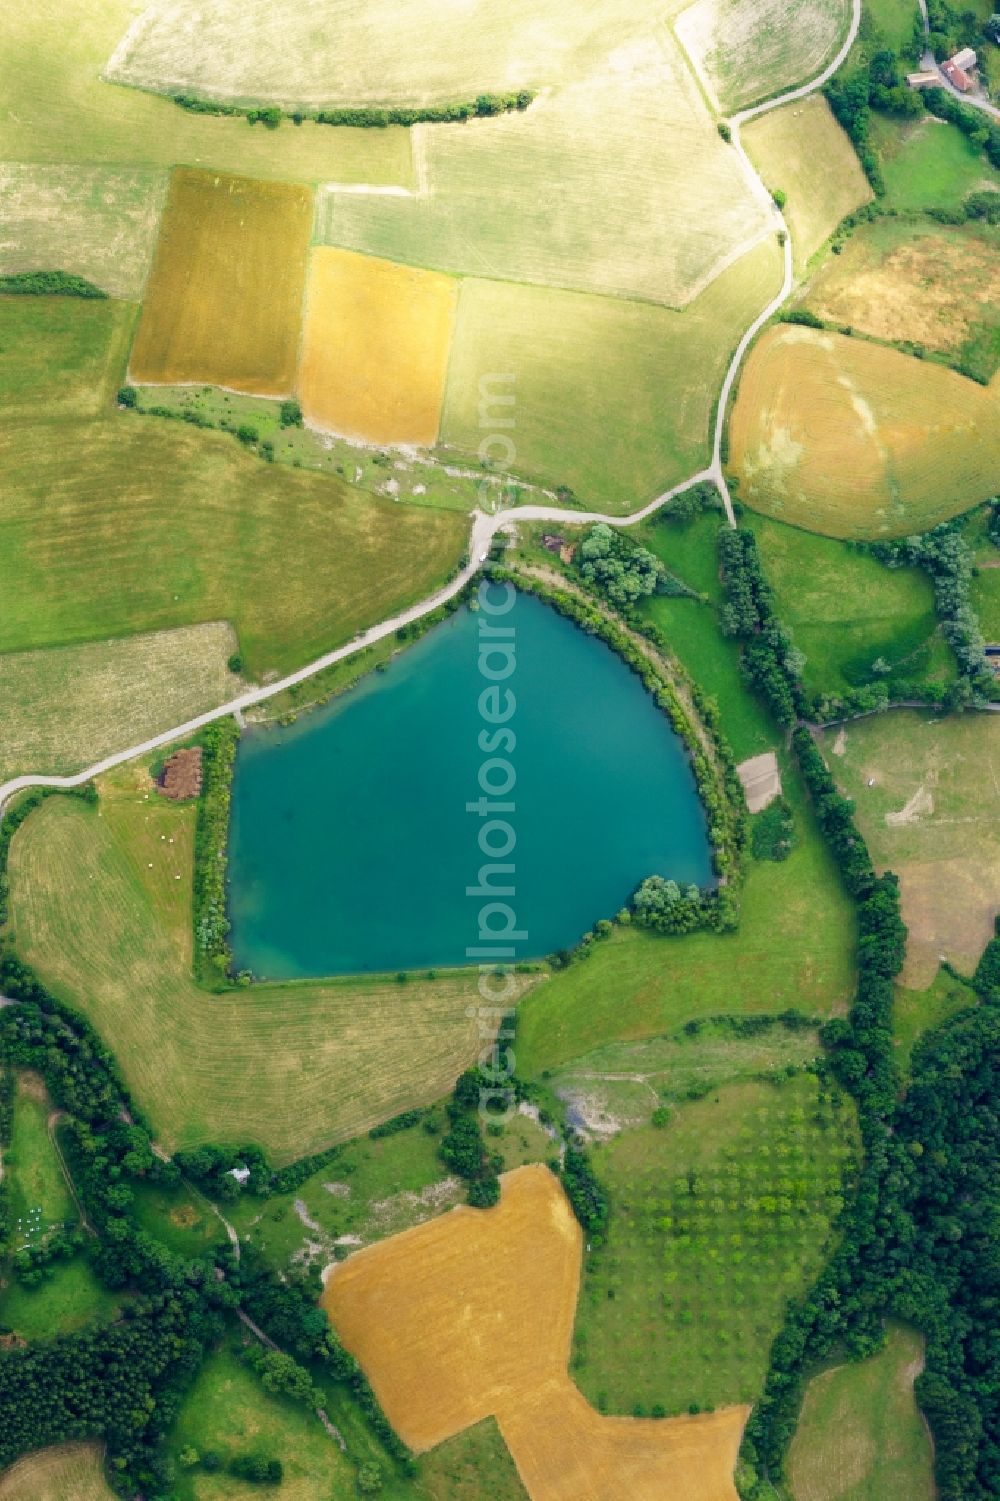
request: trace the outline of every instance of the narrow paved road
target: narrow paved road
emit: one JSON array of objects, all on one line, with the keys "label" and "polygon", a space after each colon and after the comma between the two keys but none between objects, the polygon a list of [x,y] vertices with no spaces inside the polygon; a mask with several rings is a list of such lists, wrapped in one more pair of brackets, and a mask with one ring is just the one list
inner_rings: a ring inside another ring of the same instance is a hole
[{"label": "narrow paved road", "polygon": [[75,788],[125,762],[153,752],[190,735],[220,719],[245,712],[395,633],[402,627],[415,622],[458,594],[478,571],[487,556],[493,536],[524,521],[543,521],[570,527],[602,522],[615,527],[634,526],[695,485],[709,480],[719,488],[731,526],[736,523],[721,458],[727,406],[746,351],[760,329],[779,310],[793,290],[794,279],[791,235],[785,220],[747,154],[740,138],[741,127],[754,118],[814,93],[832,77],[849,53],[860,26],[862,0],[852,0],[852,20],[846,39],[833,61],[812,81],[763,104],[744,110],[731,118],[732,145],[739,155],[753,193],[769,203],[776,233],[784,233],[784,272],[781,290],[751,324],[738,343],[724,378],[716,413],[711,464],[626,517],[530,504],[489,514],[474,511],[467,565],[447,584],[423,600],[357,635],[353,640],[275,682],[246,691],[238,697],[136,745],[110,755],[72,776],[25,774],[0,785],[0,812],[11,797],[33,787]]}]

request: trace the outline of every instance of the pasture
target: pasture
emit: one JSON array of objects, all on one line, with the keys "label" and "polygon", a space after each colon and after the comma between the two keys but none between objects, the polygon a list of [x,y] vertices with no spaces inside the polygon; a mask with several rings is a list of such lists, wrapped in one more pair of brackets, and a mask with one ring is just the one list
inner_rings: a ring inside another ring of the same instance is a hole
[{"label": "pasture", "polygon": [[1000,881],[1000,814],[997,801],[1000,773],[1000,725],[992,714],[970,714],[941,720],[921,711],[899,710],[847,726],[842,734],[825,733],[822,744],[837,783],[856,803],[856,817],[878,868],[896,871],[901,883],[902,915],[910,931],[901,984],[915,990],[925,990],[937,974],[939,958],[948,958],[962,973],[971,973],[992,933]]},{"label": "pasture", "polygon": [[638,299],[683,307],[723,268],[731,254],[766,233],[772,221],[767,206],[751,189],[736,153],[721,140],[695,81],[669,33],[664,29],[622,44],[606,61],[563,87],[541,95],[527,112],[473,122],[463,128],[448,124],[417,126],[417,149],[426,158],[426,188],[414,196],[338,195],[329,224],[319,227],[320,239],[343,247],[446,272]]},{"label": "pasture", "polygon": [[131,746],[230,699],[241,689],[241,679],[228,670],[227,661],[237,649],[236,637],[229,624],[218,622],[114,640],[0,656],[0,719],[5,727],[0,752],[0,780],[26,771],[61,775],[79,770],[113,752]]},{"label": "pasture", "polygon": [[466,1011],[476,994],[474,973],[454,971],[402,985],[386,977],[258,986],[210,996],[192,980],[191,856],[195,809],[157,799],[139,768],[129,768],[102,782],[101,805],[91,809],[69,799],[52,798],[28,819],[14,840],[10,862],[12,928],[20,952],[55,993],[84,1013],[102,1035],[112,1037],[127,1082],[168,1150],[210,1142],[256,1142],[286,1162],[353,1136],[400,1111],[441,1098],[483,1045]]},{"label": "pasture", "polygon": [[[512,468],[554,485],[569,485],[584,503],[616,514],[631,511],[709,462],[716,400],[726,366],[743,330],[781,286],[781,260],[776,241],[770,236],[727,268],[681,312],[645,303],[472,278],[462,281],[441,434],[443,456],[475,453],[491,432],[498,445],[489,452],[497,459],[504,455],[503,435],[511,437],[516,451]],[[497,423],[512,418],[517,426],[509,432]],[[486,426],[482,425],[480,402],[485,395]],[[511,394],[516,400],[512,409],[502,404]]]},{"label": "pasture", "polygon": [[95,1444],[74,1443],[38,1451],[20,1460],[8,1470],[0,1474],[0,1501],[114,1501],[114,1496],[105,1477],[101,1449]]},{"label": "pasture", "polygon": [[978,998],[970,986],[956,979],[942,968],[927,989],[913,990],[897,985],[893,1008],[893,1031],[897,1065],[904,1076],[908,1073],[914,1047],[924,1034],[938,1027],[955,1014],[978,1003]]},{"label": "pasture", "polygon": [[756,345],[745,368],[730,425],[730,461],[743,501],[763,514],[833,537],[899,536],[927,529],[992,494],[1000,480],[1000,383],[987,390],[951,371],[881,346],[814,329],[785,325],[771,328]]},{"label": "pasture", "polygon": [[734,112],[805,82],[817,75],[834,56],[847,33],[850,16],[850,0],[796,0],[790,7],[785,0],[697,0],[676,19],[675,30],[709,84],[722,112]]},{"label": "pasture", "polygon": [[115,80],[165,92],[183,88],[205,97],[297,105],[420,105],[472,99],[481,92],[505,92],[557,83],[613,48],[622,38],[648,26],[648,7],[639,0],[599,0],[582,8],[566,0],[555,0],[541,12],[531,0],[517,0],[498,8],[469,7],[467,0],[420,0],[402,10],[388,0],[349,0],[321,18],[308,0],[294,0],[278,13],[264,0],[196,0],[195,5],[156,0],[127,31],[108,71]]},{"label": "pasture", "polygon": [[1000,277],[1000,250],[995,233],[972,224],[948,227],[928,219],[917,221],[888,218],[858,227],[845,242],[841,256],[828,259],[812,279],[799,304],[824,320],[883,341],[916,344],[983,380],[990,380],[1000,362],[1000,315],[992,290]]},{"label": "pasture", "polygon": [[931,582],[925,572],[916,568],[890,569],[839,541],[760,517],[747,517],[756,538],[767,578],[775,593],[777,612],[806,658],[802,678],[809,694],[838,695],[860,685],[894,677],[910,680],[950,681],[957,675],[952,652],[938,630]]},{"label": "pasture", "polygon": [[0,89],[5,105],[3,158],[9,162],[82,164],[86,171],[99,164],[168,168],[180,162],[281,181],[414,185],[409,133],[400,128],[379,130],[287,125],[276,131],[249,126],[245,120],[216,118],[184,112],[171,101],[137,90],[111,86],[102,80],[102,73],[137,11],[133,0],[39,0],[34,5],[6,5],[0,14]]},{"label": "pasture", "polygon": [[120,1300],[99,1282],[83,1255],[78,1254],[73,1260],[59,1263],[48,1278],[37,1287],[24,1287],[5,1272],[0,1279],[0,1324],[14,1331],[18,1338],[27,1341],[49,1339],[55,1335],[72,1333],[90,1324],[110,1322],[119,1312]]},{"label": "pasture", "polygon": [[914,1398],[913,1383],[924,1364],[923,1339],[917,1332],[890,1324],[886,1346],[868,1360],[834,1367],[814,1377],[808,1387],[788,1459],[788,1472],[794,1501],[882,1501],[888,1497],[905,1497],[907,1501],[933,1501],[938,1493],[934,1482],[932,1445],[926,1425]]},{"label": "pasture", "polygon": [[954,126],[927,115],[906,123],[875,113],[872,118],[871,141],[879,157],[886,185],[885,206],[901,213],[923,213],[930,209],[958,210],[970,192],[983,188],[1000,186],[1000,173],[991,167],[979,149]]},{"label": "pasture", "polygon": [[13,1251],[42,1245],[51,1230],[77,1225],[78,1214],[47,1127],[47,1122],[54,1109],[41,1078],[36,1074],[20,1073],[17,1078],[11,1145],[4,1153],[5,1178],[9,1172],[11,1229],[9,1247]]},{"label": "pasture", "polygon": [[785,862],[750,863],[741,896],[742,916],[739,931],[729,935],[697,933],[681,937],[664,937],[636,927],[618,928],[610,939],[594,945],[587,960],[556,973],[526,997],[518,1010],[518,1072],[528,1079],[613,1042],[630,1042],[674,1032],[691,1019],[722,1015],[774,1014],[788,1008],[825,1017],[843,1013],[854,986],[854,915],[818,834],[799,784],[787,763],[781,764],[786,797],[794,809],[798,844]]},{"label": "pasture", "polygon": [[0,165],[0,274],[56,269],[83,276],[115,298],[138,299],[142,295],[167,191],[167,174],[161,168],[39,164],[9,162]]},{"label": "pasture", "polygon": [[[350,487],[342,478],[261,463],[229,435],[112,411],[99,421],[82,419],[105,406],[122,377],[127,316],[118,305],[66,299],[10,298],[0,303],[0,317],[13,319],[19,336],[0,358],[0,391],[21,415],[0,434],[5,490],[0,526],[0,575],[4,580],[0,652],[15,652],[229,619],[236,631],[248,673],[258,678],[297,666],[401,607],[425,596],[455,566],[467,542],[467,520],[446,510],[405,508]],[[66,371],[62,397],[69,420],[50,421],[40,401],[47,373],[56,380]]]},{"label": "pasture", "polygon": [[[872,191],[848,136],[835,119],[825,99],[817,95],[782,106],[748,123],[742,134],[744,146],[768,188],[785,192],[788,200],[783,212],[790,232],[796,270],[800,274],[847,214],[873,199]],[[824,172],[817,174],[816,161],[823,161]]]},{"label": "pasture", "polygon": [[672,1412],[754,1401],[763,1387],[771,1342],[781,1327],[787,1300],[805,1292],[832,1249],[833,1229],[859,1147],[852,1104],[846,1096],[833,1101],[811,1073],[777,1083],[730,1084],[672,1112],[666,1127],[646,1125],[593,1148],[593,1166],[612,1203],[606,1244],[587,1257],[571,1370],[583,1391],[600,1409],[648,1415],[654,1405]]},{"label": "pasture", "polygon": [[537,1165],[503,1176],[501,1203],[486,1212],[464,1207],[349,1258],[329,1276],[322,1303],[346,1345],[359,1358],[390,1421],[408,1444],[421,1453],[493,1413],[533,1501],[567,1501],[582,1494],[604,1501],[620,1496],[623,1483],[636,1501],[651,1501],[672,1484],[694,1501],[736,1501],[731,1475],[746,1413],[741,1409],[671,1422],[633,1422],[600,1418],[568,1380],[566,1367],[579,1280],[582,1233],[557,1182],[548,1169]]},{"label": "pasture", "polygon": [[216,384],[259,395],[287,395],[294,384],[313,209],[312,194],[304,188],[178,167],[173,174],[139,326],[130,361],[130,376],[139,383],[195,382]]},{"label": "pasture", "polygon": [[310,258],[305,319],[296,386],[308,424],[366,443],[432,446],[437,441],[457,296],[457,285],[450,277],[327,247],[317,247]]}]

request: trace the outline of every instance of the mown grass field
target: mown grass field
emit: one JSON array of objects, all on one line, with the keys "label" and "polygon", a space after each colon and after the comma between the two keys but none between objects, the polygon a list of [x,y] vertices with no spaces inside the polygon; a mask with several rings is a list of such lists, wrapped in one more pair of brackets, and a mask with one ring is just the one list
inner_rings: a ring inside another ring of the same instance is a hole
[{"label": "mown grass field", "polygon": [[648,7],[639,0],[599,0],[582,8],[566,0],[554,0],[542,14],[530,0],[518,0],[497,9],[470,8],[463,0],[424,0],[402,11],[389,0],[351,0],[326,17],[317,16],[314,5],[295,0],[276,13],[266,0],[200,0],[192,6],[157,0],[132,28],[111,72],[116,79],[163,91],[183,87],[207,97],[300,104],[376,105],[446,103],[471,99],[481,92],[514,90],[559,82],[583,63],[602,56],[638,27],[648,25]]},{"label": "mown grass field", "polygon": [[517,1050],[519,1074],[530,1078],[612,1042],[637,1040],[673,1032],[693,1017],[772,1013],[791,1007],[809,1015],[841,1014],[853,989],[854,917],[789,766],[782,764],[785,795],[794,808],[798,846],[784,863],[750,863],[742,896],[740,931],[727,935],[701,933],[671,939],[636,928],[618,929],[610,939],[594,945],[590,958],[548,978],[524,999],[519,1009]]},{"label": "mown grass field", "polygon": [[174,171],[130,365],[130,375],[136,382],[196,382],[220,384],[255,395],[290,394],[295,378],[313,208],[312,194],[304,188],[181,168]]},{"label": "mown grass field", "polygon": [[[748,154],[769,189],[782,191],[788,196],[784,212],[789,227],[796,268],[800,273],[846,215],[874,197],[850,140],[833,115],[825,99],[815,95],[767,113],[748,124],[741,135]],[[816,172],[817,160],[825,163],[822,175]]]},{"label": "mown grass field", "polygon": [[[430,591],[455,566],[466,544],[466,518],[452,511],[403,507],[352,488],[340,478],[263,463],[227,435],[113,410],[113,393],[123,376],[125,316],[100,305],[65,299],[7,298],[0,309],[18,331],[9,359],[0,355],[0,392],[10,392],[19,418],[0,434],[0,460],[6,480],[0,510],[0,576],[5,582],[0,651],[13,652],[222,620],[234,624],[248,673],[258,678],[297,666]],[[50,416],[39,401],[47,374],[63,391]]]},{"label": "mown grass field", "polygon": [[0,92],[5,102],[3,157],[7,162],[108,164],[166,167],[182,162],[283,181],[414,185],[409,135],[403,128],[375,130],[286,125],[276,131],[250,126],[245,121],[189,114],[164,98],[103,83],[101,73],[137,12],[132,0],[39,0],[38,4],[6,6],[0,16]]},{"label": "mown grass field", "polygon": [[971,714],[939,720],[921,711],[900,710],[848,726],[842,736],[826,733],[823,744],[838,785],[856,802],[859,823],[877,865],[895,871],[901,879],[902,915],[909,929],[906,964],[901,979],[910,989],[923,990],[935,979],[939,957],[948,957],[962,973],[971,973],[993,931],[993,920],[1000,907],[1000,818],[997,795],[1000,784],[1000,725],[992,714]]},{"label": "mown grass field", "polygon": [[931,583],[925,572],[915,568],[890,569],[842,542],[757,516],[746,518],[756,536],[766,575],[775,593],[778,614],[807,658],[802,678],[809,693],[838,695],[886,675],[873,669],[879,662],[908,679],[950,681],[957,675],[953,654],[939,633]]},{"label": "mown grass field", "polygon": [[113,1494],[105,1478],[101,1450],[96,1444],[68,1444],[39,1451],[22,1459],[0,1475],[0,1501],[113,1501]]},{"label": "mown grass field", "polygon": [[47,1129],[48,1116],[54,1108],[38,1075],[18,1074],[11,1145],[4,1153],[5,1177],[9,1172],[11,1225],[10,1250],[40,1246],[51,1229],[76,1224],[78,1216]]},{"label": "mown grass field", "polygon": [[834,537],[898,536],[925,530],[992,494],[1000,480],[1000,382],[987,389],[940,366],[908,357],[893,349],[831,333],[788,325],[771,328],[753,349],[743,375],[730,426],[731,469],[739,481],[739,495],[753,510]]},{"label": "mown grass field", "polygon": [[588,1255],[575,1334],[572,1373],[586,1396],[602,1410],[648,1416],[654,1405],[675,1412],[755,1400],[763,1387],[771,1341],[781,1328],[786,1302],[809,1287],[832,1247],[833,1231],[857,1149],[857,1132],[849,1099],[835,1107],[811,1073],[777,1084],[731,1084],[675,1111],[666,1127],[642,1126],[593,1148],[594,1170],[608,1190],[612,1206],[606,1244]]},{"label": "mown grass field", "polygon": [[437,441],[457,300],[458,284],[446,276],[323,246],[314,249],[310,259],[306,308],[296,386],[308,423],[366,443],[432,446]]},{"label": "mown grass field", "polygon": [[452,971],[402,986],[387,978],[260,986],[209,996],[191,979],[191,854],[195,810],[161,801],[134,770],[103,783],[104,795],[96,810],[67,799],[51,799],[26,822],[14,841],[10,865],[12,925],[19,951],[56,993],[83,1012],[113,1044],[129,1085],[168,1150],[212,1140],[235,1144],[251,1140],[285,1162],[352,1136],[404,1109],[439,1099],[480,1050],[477,1025],[466,1013],[476,994],[474,973]]},{"label": "mown grass field", "polygon": [[121,639],[0,656],[0,719],[5,727],[0,750],[0,779],[27,772],[65,774],[79,770],[113,752],[141,742],[235,696],[243,681],[226,666],[238,643],[230,625],[219,622]]},{"label": "mown grass field", "polygon": [[[731,265],[681,312],[644,303],[475,279],[462,282],[441,434],[446,458],[455,450],[474,454],[486,436],[507,435],[516,449],[513,469],[555,485],[569,485],[585,503],[616,514],[631,511],[709,462],[715,406],[725,367],[745,327],[777,292],[781,281],[780,251],[770,238]],[[516,427],[508,430],[496,422],[513,418]],[[486,425],[481,425],[480,401],[485,397]],[[505,444],[490,451],[501,458]],[[513,394],[513,407],[501,404]]]},{"label": "mown grass field", "polygon": [[12,162],[0,165],[0,274],[57,269],[85,277],[112,296],[127,299],[141,298],[167,190],[167,174],[163,170],[145,167],[59,165]]},{"label": "mown grass field", "polygon": [[707,77],[723,111],[733,112],[804,82],[818,74],[835,55],[842,40],[846,37],[850,15],[850,0],[799,0],[790,7],[785,0],[699,0],[680,14],[674,28]]},{"label": "mown grass field", "polygon": [[875,114],[872,120],[871,139],[880,159],[886,184],[886,206],[902,213],[921,213],[931,208],[957,210],[969,194],[981,188],[1000,188],[1000,173],[991,167],[979,149],[954,126],[927,115],[913,123],[903,124],[888,117]]},{"label": "mown grass field", "polygon": [[890,1324],[886,1346],[879,1354],[862,1362],[832,1367],[810,1381],[787,1462],[794,1501],[882,1501],[891,1496],[909,1501],[933,1501],[938,1493],[934,1482],[931,1440],[913,1394],[913,1381],[923,1367],[923,1339],[916,1331]]},{"label": "mown grass field", "polygon": [[826,321],[890,342],[907,341],[943,356],[981,379],[990,380],[1000,362],[1000,314],[992,290],[1000,278],[1000,249],[995,232],[972,225],[946,226],[929,219],[903,220],[890,218],[859,227],[846,241],[842,254],[825,262],[810,282],[799,303]]},{"label": "mown grass field", "polygon": [[529,111],[476,122],[462,129],[449,124],[420,127],[419,150],[426,150],[427,192],[410,198],[338,194],[329,223],[319,226],[321,239],[343,247],[438,270],[490,279],[541,284],[683,306],[712,278],[736,247],[767,231],[767,207],[751,191],[736,154],[721,139],[691,73],[670,33],[663,29],[621,45],[609,59],[560,88],[540,96]]}]

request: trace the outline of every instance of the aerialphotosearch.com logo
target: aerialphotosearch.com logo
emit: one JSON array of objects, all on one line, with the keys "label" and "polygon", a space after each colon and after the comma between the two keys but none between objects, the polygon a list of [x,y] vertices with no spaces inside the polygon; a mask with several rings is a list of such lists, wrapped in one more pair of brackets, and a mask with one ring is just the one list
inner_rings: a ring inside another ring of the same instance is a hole
[{"label": "aerialphotosearch.com logo", "polygon": [[[471,1009],[470,1016],[476,1018],[484,1048],[479,1058],[485,1081],[480,1093],[479,1112],[493,1122],[503,1119],[515,1110],[513,1049],[504,1045],[514,1036],[509,1020],[517,985],[515,969],[519,945],[527,941],[527,930],[519,928],[515,907],[516,798],[515,733],[516,696],[510,684],[516,670],[516,629],[509,619],[517,598],[513,584],[483,579],[478,591],[478,666],[483,685],[478,698],[478,712],[482,723],[477,744],[483,757],[478,770],[478,797],[466,803],[466,811],[478,819],[477,845],[484,862],[479,866],[477,884],[466,887],[466,897],[480,901],[477,917],[477,942],[468,946],[465,957],[478,963],[480,1006]],[[485,432],[479,448],[480,459],[490,462],[502,448],[504,468],[510,469],[515,459],[515,447],[509,432],[514,426],[514,392],[497,393],[497,384],[513,385],[514,377],[484,376],[480,383],[479,421]]]}]

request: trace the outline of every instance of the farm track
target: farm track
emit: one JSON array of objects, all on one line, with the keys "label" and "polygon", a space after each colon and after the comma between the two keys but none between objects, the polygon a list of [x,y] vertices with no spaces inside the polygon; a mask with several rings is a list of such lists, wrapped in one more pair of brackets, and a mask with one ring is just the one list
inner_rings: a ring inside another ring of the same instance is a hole
[{"label": "farm track", "polygon": [[603,524],[622,528],[639,524],[685,491],[702,482],[715,483],[722,496],[729,524],[735,527],[735,517],[722,463],[722,444],[729,401],[746,352],[759,331],[787,300],[794,287],[792,242],[788,224],[753,165],[740,139],[741,126],[764,114],[814,94],[838,71],[853,45],[861,22],[862,0],[853,0],[851,23],[845,41],[833,60],[810,82],[730,117],[733,147],[739,155],[753,192],[771,202],[775,231],[784,235],[784,274],[781,289],[743,334],[731,359],[721,388],[715,420],[712,463],[629,515],[615,516],[556,507],[530,505],[492,513],[474,512],[467,564],[443,587],[415,605],[357,635],[351,641],[277,681],[261,686],[141,743],[115,753],[70,776],[23,774],[0,785],[0,812],[11,797],[32,788],[72,789],[134,758],[149,754],[196,732],[219,719],[241,714],[390,636],[400,628],[413,623],[456,596],[472,580],[487,557],[492,537],[525,521],[543,521],[568,526]]}]

